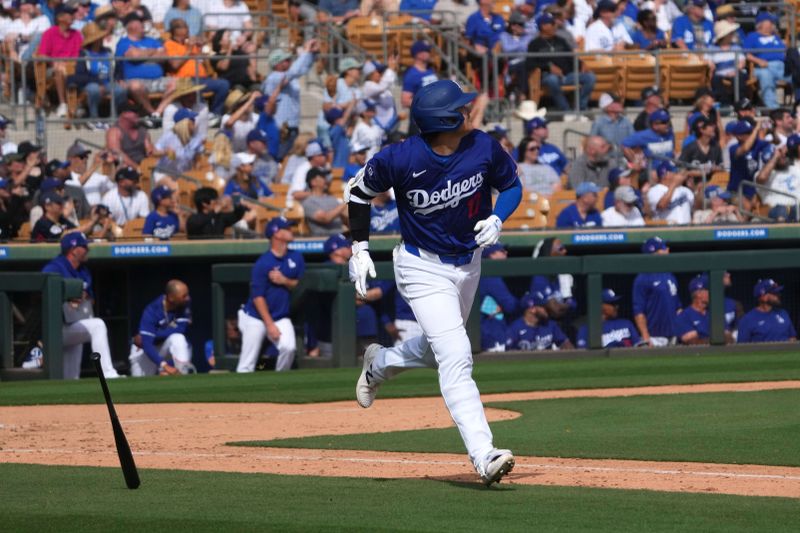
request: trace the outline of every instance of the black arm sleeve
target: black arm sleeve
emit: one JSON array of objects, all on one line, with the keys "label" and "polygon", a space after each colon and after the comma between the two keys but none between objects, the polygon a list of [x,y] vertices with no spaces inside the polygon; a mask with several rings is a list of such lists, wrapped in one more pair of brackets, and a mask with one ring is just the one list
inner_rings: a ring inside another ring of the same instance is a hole
[{"label": "black arm sleeve", "polygon": [[350,201],[348,205],[351,234],[353,241],[362,242],[369,240],[371,206],[368,204],[357,203]]}]

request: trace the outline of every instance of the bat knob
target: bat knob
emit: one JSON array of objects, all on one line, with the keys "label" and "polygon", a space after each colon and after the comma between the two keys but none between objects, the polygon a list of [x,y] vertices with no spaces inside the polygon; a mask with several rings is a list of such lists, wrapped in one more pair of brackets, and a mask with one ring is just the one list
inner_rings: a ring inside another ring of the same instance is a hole
[{"label": "bat knob", "polygon": [[94,351],[91,355],[91,360],[94,361],[99,361],[101,357],[99,353],[95,352]]}]

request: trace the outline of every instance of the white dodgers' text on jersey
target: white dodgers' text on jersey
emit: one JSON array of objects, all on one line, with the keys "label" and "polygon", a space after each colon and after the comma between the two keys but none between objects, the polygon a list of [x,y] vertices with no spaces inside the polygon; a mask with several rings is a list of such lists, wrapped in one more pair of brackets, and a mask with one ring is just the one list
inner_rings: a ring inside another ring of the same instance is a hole
[{"label": "white dodgers' text on jersey", "polygon": [[512,186],[517,178],[516,164],[495,140],[483,132],[475,130],[466,135],[455,153],[446,157],[435,154],[421,137],[416,136],[383,149],[368,162],[364,173],[363,186],[373,194],[394,188],[399,213],[401,233],[404,241],[425,250],[440,254],[460,254],[476,248],[474,226],[477,221],[487,218],[492,212],[492,188],[502,191]]}]

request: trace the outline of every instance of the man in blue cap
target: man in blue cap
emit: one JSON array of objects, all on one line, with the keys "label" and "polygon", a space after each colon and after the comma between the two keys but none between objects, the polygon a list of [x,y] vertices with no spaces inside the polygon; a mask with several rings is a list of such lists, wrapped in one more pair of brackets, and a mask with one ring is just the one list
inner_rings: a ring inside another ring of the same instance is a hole
[{"label": "man in blue cap", "polygon": [[[423,87],[438,80],[438,76],[430,64],[430,56],[431,46],[427,41],[419,40],[412,44],[410,52],[413,61],[412,65],[408,68],[403,76],[401,99],[401,105],[405,108],[410,108],[415,94]],[[420,132],[413,120],[409,120],[409,136]]]},{"label": "man in blue cap", "polygon": [[[641,340],[651,346],[666,346],[675,342],[675,322],[681,306],[678,296],[678,290],[677,281],[672,273],[643,273],[637,275],[633,284],[633,305],[634,321],[639,331]],[[670,252],[666,242],[659,237],[652,237],[646,241],[642,247],[642,254],[665,255]]]},{"label": "man in blue cap", "polygon": [[699,275],[689,282],[688,288],[691,298],[691,302],[678,316],[676,320],[676,336],[681,344],[708,344],[710,336],[710,320],[708,311],[709,301],[709,293],[706,279]]},{"label": "man in blue cap", "polygon": [[756,17],[756,29],[745,37],[742,48],[747,49],[769,49],[769,50],[746,54],[749,61],[755,64],[754,73],[759,83],[759,92],[766,107],[772,109],[778,107],[776,95],[777,81],[790,81],[790,76],[785,75],[784,59],[786,51],[786,47],[781,37],[776,34],[777,20],[775,16],[767,11],[760,11]]},{"label": "man in blue cap", "polygon": [[273,343],[279,352],[275,371],[286,371],[291,369],[296,351],[296,341],[294,327],[289,316],[291,293],[297,286],[305,270],[304,260],[301,253],[289,249],[287,245],[295,239],[290,228],[294,224],[283,217],[275,217],[268,222],[265,229],[265,235],[269,240],[270,248],[254,264],[251,275],[250,295],[246,304],[238,313],[238,327],[242,334],[242,350],[236,372],[253,372],[259,357],[262,343],[266,339]]},{"label": "man in blue cap", "polygon": [[651,187],[647,192],[647,201],[650,207],[653,220],[662,220],[672,225],[683,225],[692,223],[692,214],[695,198],[693,191],[684,185],[688,177],[686,172],[680,171],[669,161],[661,161],[656,164],[655,169],[659,182]]},{"label": "man in blue cap", "polygon": [[569,164],[569,161],[560,149],[551,143],[546,142],[549,136],[548,123],[544,118],[537,117],[525,123],[525,129],[526,135],[539,143],[539,149],[538,162],[551,166],[559,176],[565,172]]},{"label": "man in blue cap", "polygon": [[[620,297],[611,289],[606,288],[602,292],[601,316],[602,320],[602,348],[634,347],[640,344],[641,340],[636,328],[630,320],[618,317]],[[582,325],[578,332],[576,342],[577,348],[588,348],[588,325]]]},{"label": "man in blue cap", "polygon": [[151,192],[151,198],[154,208],[147,216],[141,233],[146,236],[152,236],[160,240],[168,240],[176,233],[185,229],[185,221],[174,212],[175,206],[175,202],[172,189],[165,185],[162,185],[154,188]]},{"label": "man in blue cap", "polygon": [[738,207],[730,203],[732,196],[729,191],[715,185],[710,185],[705,188],[704,194],[709,203],[708,209],[698,210],[693,214],[692,220],[693,224],[708,224],[731,223],[744,222],[744,218],[739,211]]},{"label": "man in blue cap", "polygon": [[765,185],[771,189],[761,192],[762,202],[770,208],[768,216],[780,222],[798,222],[797,203],[800,198],[800,169],[796,163],[800,158],[797,153],[800,148],[800,135],[793,134],[787,138],[786,145],[775,148],[773,156],[763,165],[756,178],[756,182]]},{"label": "man in blue cap", "polygon": [[103,320],[95,317],[92,309],[94,297],[91,274],[87,266],[89,250],[89,244],[86,236],[78,231],[64,235],[60,242],[61,253],[43,267],[42,272],[57,274],[67,279],[80,279],[83,283],[82,297],[64,304],[63,351],[63,373],[65,379],[78,379],[80,375],[83,345],[90,341],[92,351],[100,354],[103,373],[107,379],[120,377],[113,365],[109,346],[107,329]]},{"label": "man in blue cap", "polygon": [[[326,121],[330,126],[329,134],[331,141],[331,148],[333,152],[333,158],[331,164],[331,168],[345,168],[348,164],[350,156],[351,148],[347,125],[349,121],[351,113],[354,107],[352,100],[344,109],[335,106],[324,112],[324,117]],[[365,150],[369,147],[364,146]]]},{"label": "man in blue cap", "polygon": [[262,130],[255,128],[246,136],[247,147],[246,152],[256,156],[251,174],[257,177],[261,182],[267,186],[273,183],[274,179],[278,172],[278,165],[269,152],[268,145],[270,141]]},{"label": "man in blue cap", "polygon": [[[676,18],[672,26],[671,36],[673,45],[677,48],[688,50],[710,48],[713,40],[713,23],[705,18],[706,0],[689,0],[686,4],[685,11],[685,15]],[[702,35],[702,40],[697,38]]]},{"label": "man in blue cap", "polygon": [[[486,351],[505,351],[506,332],[508,320],[517,314],[518,308],[518,300],[511,292],[502,277],[496,276],[482,277],[478,286],[481,314],[481,350]],[[508,254],[504,246],[499,242],[485,248],[482,253],[482,259],[499,260],[507,260]]]},{"label": "man in blue cap", "polygon": [[[756,127],[748,120],[741,120],[730,123],[725,130],[736,138],[737,143],[728,147],[730,162],[730,175],[727,190],[735,195],[739,195],[739,186],[742,181],[755,181],[758,172],[763,162],[769,161],[773,157],[774,145],[758,137],[760,126]],[[752,200],[756,192],[754,187],[750,185],[743,185],[742,192],[745,210],[750,210]]]},{"label": "man in blue cap", "polygon": [[649,158],[656,157],[674,158],[674,136],[671,125],[671,118],[669,112],[665,109],[659,109],[649,114],[649,129],[637,131],[622,141],[624,156],[629,160],[635,159],[635,153],[637,149],[642,150],[645,156]]},{"label": "man in blue cap", "polygon": [[42,242],[56,242],[60,240],[64,232],[76,228],[76,226],[66,218],[63,215],[64,198],[54,190],[49,190],[40,195],[39,202],[42,205],[44,213],[36,222],[31,232],[31,242],[37,243]]},{"label": "man in blue cap", "polygon": [[782,302],[780,296],[783,286],[779,285],[772,279],[758,280],[754,287],[754,296],[757,301],[757,305],[740,319],[737,342],[741,343],[772,342],[793,342],[797,340],[796,331],[788,314],[781,306]]},{"label": "man in blue cap", "polygon": [[602,227],[602,218],[596,206],[600,189],[597,185],[591,182],[585,182],[578,185],[576,189],[576,201],[563,209],[556,219],[556,227],[561,228],[577,228]]},{"label": "man in blue cap", "polygon": [[555,321],[550,319],[546,306],[548,298],[540,292],[525,293],[520,301],[520,305],[523,310],[523,316],[516,320],[509,326],[506,341],[506,350],[533,351],[538,351],[560,349],[571,349],[575,347]]}]

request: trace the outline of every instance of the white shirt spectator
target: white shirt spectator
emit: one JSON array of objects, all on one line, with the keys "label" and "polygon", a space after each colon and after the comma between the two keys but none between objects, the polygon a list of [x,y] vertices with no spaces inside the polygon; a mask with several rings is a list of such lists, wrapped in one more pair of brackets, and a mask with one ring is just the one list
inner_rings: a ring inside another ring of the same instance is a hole
[{"label": "white shirt spectator", "polygon": [[[207,105],[203,102],[199,101],[190,109],[198,115],[195,119],[195,129],[196,133],[203,137],[207,137],[209,117],[209,110]],[[162,125],[163,131],[171,131],[174,126],[174,115],[182,106],[173,102],[168,105],[164,110],[162,117]]]},{"label": "white shirt spectator", "polygon": [[18,148],[17,144],[10,141],[0,141],[2,144],[2,154],[5,155],[9,154],[13,154],[17,152]]},{"label": "white shirt spectator", "polygon": [[147,195],[142,190],[138,190],[130,197],[120,197],[117,186],[103,196],[101,203],[105,204],[109,209],[111,216],[118,225],[122,226],[128,221],[137,218],[146,218],[150,211]]},{"label": "white shirt spectator", "polygon": [[350,141],[350,146],[365,146],[369,147],[367,154],[367,160],[371,158],[380,150],[384,134],[384,130],[378,125],[374,123],[371,125],[366,124],[363,120],[359,120],[353,131]]},{"label": "white shirt spectator", "polygon": [[[257,126],[259,115],[251,112],[249,120],[240,119],[235,122],[232,129],[232,136],[231,140],[233,152],[243,152],[247,151],[247,135]],[[226,124],[230,117],[230,114],[225,114],[221,120],[221,124]]]},{"label": "white shirt spectator", "polygon": [[387,68],[382,75],[379,82],[365,81],[363,88],[363,97],[376,103],[376,114],[375,118],[381,125],[388,126],[396,114],[395,100],[391,90],[397,79],[397,74],[391,69]]},{"label": "white shirt spectator", "polygon": [[647,194],[647,200],[653,213],[653,220],[664,220],[671,225],[677,225],[690,224],[692,220],[692,208],[694,200],[694,195],[692,191],[684,186],[679,186],[673,191],[672,200],[666,209],[657,209],[657,205],[660,199],[667,193],[668,189],[666,185],[660,183],[651,187]]},{"label": "white shirt spectator", "polygon": [[763,196],[763,203],[769,206],[796,206],[796,198],[800,198],[800,167],[796,162],[783,171],[772,171],[767,187],[792,195],[788,196],[771,192],[765,192]]},{"label": "white shirt spectator", "polygon": [[20,18],[13,21],[8,29],[8,34],[14,34],[20,36],[29,37],[35,33],[42,33],[51,26],[49,19],[43,15],[39,15],[41,16],[31,19],[27,24]]},{"label": "white shirt spectator", "polygon": [[603,227],[634,227],[645,226],[645,222],[638,208],[633,206],[627,215],[616,210],[615,206],[612,205],[601,213]]},{"label": "white shirt spectator", "polygon": [[598,50],[607,51],[611,51],[617,43],[622,42],[628,44],[632,44],[632,39],[622,24],[617,23],[610,29],[599,19],[589,25],[586,31],[585,42],[585,51],[592,51]]},{"label": "white shirt spectator", "polygon": [[[661,4],[656,11],[657,23],[657,28],[666,33],[671,31],[674,20],[683,15],[683,13],[672,0],[668,0]],[[642,5],[641,9],[649,9],[653,10],[655,7],[655,3],[649,2]],[[646,7],[644,6],[649,4],[652,4],[650,6]]]},{"label": "white shirt spectator", "polygon": [[520,176],[523,187],[526,192],[534,192],[546,196],[550,196],[555,192],[555,188],[561,184],[561,179],[551,165],[538,163],[534,164],[522,162],[518,164]]},{"label": "white shirt spectator", "polygon": [[88,203],[93,206],[102,203],[102,198],[106,193],[115,188],[114,184],[107,175],[97,172],[93,173],[81,186],[80,179],[80,174],[72,172],[70,178],[64,183],[82,188],[86,197]]},{"label": "white shirt spectator", "polygon": [[588,3],[587,0],[574,0],[573,3],[575,9],[574,13],[574,17],[572,22],[572,26],[580,29],[581,35],[585,35],[588,26],[593,16],[593,6]]},{"label": "white shirt spectator", "polygon": [[308,172],[311,168],[311,164],[307,159],[295,168],[291,178],[291,183],[287,192],[287,206],[292,198],[292,193],[306,190],[307,186],[306,179]]},{"label": "white shirt spectator", "polygon": [[204,17],[204,25],[205,29],[215,28],[220,29],[228,29],[241,31],[245,23],[252,21],[249,8],[246,3],[240,0],[231,6],[226,6],[222,0],[215,0],[210,5],[209,10],[203,13],[214,13]]},{"label": "white shirt spectator", "polygon": [[[166,13],[172,5],[172,2],[163,0],[141,0],[141,4],[148,8],[154,21],[164,21]],[[191,4],[195,4],[195,0],[192,0]]]}]

